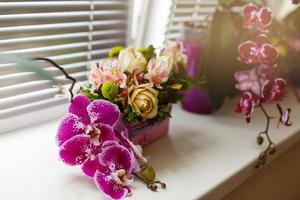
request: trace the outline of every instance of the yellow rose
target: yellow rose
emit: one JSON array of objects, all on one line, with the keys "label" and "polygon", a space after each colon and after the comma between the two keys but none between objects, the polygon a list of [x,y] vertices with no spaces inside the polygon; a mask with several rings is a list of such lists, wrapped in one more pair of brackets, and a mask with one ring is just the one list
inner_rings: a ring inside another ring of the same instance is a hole
[{"label": "yellow rose", "polygon": [[147,62],[143,54],[137,51],[133,48],[131,47],[127,47],[129,48],[124,49],[119,52],[119,54],[118,58],[124,66],[126,72],[133,73],[133,71],[136,71],[138,73],[144,72],[146,67]]},{"label": "yellow rose", "polygon": [[152,119],[153,118],[157,115],[158,107],[158,91],[157,91],[151,87],[150,86],[148,82],[147,84],[137,85],[139,86],[133,85],[128,89],[128,102],[131,107],[132,107],[133,111],[144,118],[148,119]]}]

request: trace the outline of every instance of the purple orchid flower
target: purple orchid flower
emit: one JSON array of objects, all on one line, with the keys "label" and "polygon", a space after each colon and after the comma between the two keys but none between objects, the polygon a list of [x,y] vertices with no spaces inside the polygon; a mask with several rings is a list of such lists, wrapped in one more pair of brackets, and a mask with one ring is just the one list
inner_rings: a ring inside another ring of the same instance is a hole
[{"label": "purple orchid flower", "polygon": [[108,141],[103,144],[103,148],[98,157],[98,169],[95,174],[94,180],[98,188],[108,197],[112,199],[122,199],[131,194],[131,190],[129,187],[133,180],[133,178],[131,174],[133,171],[135,159],[133,154],[125,147],[121,145],[115,141]]},{"label": "purple orchid flower", "polygon": [[87,175],[93,177],[98,166],[97,157],[101,149],[101,145],[106,141],[113,140],[115,139],[114,131],[112,126],[116,123],[120,115],[120,111],[116,105],[104,100],[96,100],[92,102],[84,96],[78,94],[74,99],[69,108],[69,113],[61,122],[58,130],[57,141],[60,147],[60,151],[59,153],[62,160],[69,165],[82,165],[83,172]]}]

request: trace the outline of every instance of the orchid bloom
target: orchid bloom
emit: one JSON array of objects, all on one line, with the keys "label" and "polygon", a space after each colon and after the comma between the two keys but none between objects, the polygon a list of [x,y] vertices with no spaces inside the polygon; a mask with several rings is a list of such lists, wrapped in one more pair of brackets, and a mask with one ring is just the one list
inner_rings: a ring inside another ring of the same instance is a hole
[{"label": "orchid bloom", "polygon": [[124,72],[124,67],[122,63],[119,60],[115,59],[107,59],[100,63],[98,67],[94,65],[91,67],[93,67],[89,78],[92,84],[92,88],[95,90],[99,89],[99,88],[103,83],[112,81],[113,82],[117,84],[120,88],[125,88],[126,84],[127,76]]},{"label": "orchid bloom", "polygon": [[282,100],[285,93],[285,90],[287,83],[284,79],[280,78],[276,78],[275,80],[268,80],[263,84],[262,89],[262,99],[267,102],[276,101],[280,101]]},{"label": "orchid bloom", "polygon": [[97,167],[96,160],[97,155],[100,151],[100,147],[103,142],[116,139],[113,128],[112,128],[119,118],[120,112],[116,105],[104,100],[96,100],[92,102],[86,97],[78,94],[74,99],[69,108],[69,114],[65,117],[63,119],[60,124],[57,135],[57,139],[60,149],[59,153],[62,161],[69,165],[82,165],[82,169],[85,174],[89,176],[93,176]]},{"label": "orchid bloom", "polygon": [[248,124],[250,121],[252,113],[253,114],[255,103],[256,105],[256,100],[250,92],[244,92],[239,103],[236,106],[235,111],[239,113],[243,113],[245,118]]},{"label": "orchid bloom", "polygon": [[168,68],[170,63],[166,60],[159,63],[155,60],[153,59],[149,61],[147,68],[147,72],[145,75],[145,79],[148,79],[149,81],[151,86],[153,87],[153,85],[154,85],[159,88],[161,87],[160,84],[166,82],[168,79],[169,73]]},{"label": "orchid bloom", "polygon": [[279,123],[280,123],[286,126],[291,126],[292,124],[293,123],[289,122],[291,109],[289,108],[285,110],[283,110],[281,106],[278,104],[276,104],[278,110],[280,114]]},{"label": "orchid bloom", "polygon": [[260,90],[261,92],[260,86],[260,82],[262,78],[258,76],[255,69],[250,69],[252,70],[238,71],[234,74],[234,78],[236,79],[237,83],[235,87],[239,90],[243,92],[248,91],[250,91],[256,95],[260,95]]},{"label": "orchid bloom", "polygon": [[132,154],[128,149],[121,145],[116,142],[107,142],[103,144],[103,148],[98,157],[98,169],[95,174],[94,180],[98,188],[108,197],[112,199],[122,199],[127,196],[131,194],[131,190],[129,187],[133,180],[133,178],[131,174],[133,169],[134,163],[134,158]]},{"label": "orchid bloom", "polygon": [[262,7],[260,8],[255,5],[251,3],[244,5],[243,9],[244,21],[245,19],[244,26],[245,28],[250,29],[255,28],[262,32],[267,32],[267,28],[271,25],[272,21],[272,13],[270,9],[266,7]]},{"label": "orchid bloom", "polygon": [[279,52],[278,48],[275,47],[267,42],[267,40],[266,36],[261,34],[262,35],[258,35],[255,42],[251,41],[246,41],[239,45],[238,50],[239,55],[238,59],[243,63],[248,64],[256,64],[263,68],[272,68],[277,66],[276,61],[279,56]]}]

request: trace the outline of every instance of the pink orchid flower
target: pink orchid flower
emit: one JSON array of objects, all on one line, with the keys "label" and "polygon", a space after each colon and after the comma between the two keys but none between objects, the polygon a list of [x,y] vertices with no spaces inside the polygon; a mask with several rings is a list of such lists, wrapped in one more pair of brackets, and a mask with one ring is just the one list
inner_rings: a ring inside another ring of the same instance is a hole
[{"label": "pink orchid flower", "polygon": [[250,29],[255,28],[262,32],[267,32],[267,28],[271,25],[272,21],[272,13],[270,9],[266,7],[262,7],[260,8],[255,5],[251,3],[244,5],[243,9],[244,21],[245,19],[244,26],[245,28]]},{"label": "pink orchid flower", "polygon": [[250,69],[252,70],[237,71],[234,75],[235,80],[236,78],[237,84],[234,86],[239,90],[243,92],[248,91],[249,91],[255,94],[256,95],[260,95],[260,84],[262,77],[259,77],[257,74],[255,69]]},{"label": "pink orchid flower", "polygon": [[133,178],[131,174],[133,170],[134,164],[134,157],[132,153],[128,149],[121,145],[116,142],[107,142],[103,144],[103,148],[98,157],[98,163],[99,161],[98,169],[95,174],[94,180],[98,188],[108,197],[112,199],[122,199],[131,194],[131,190],[129,187],[133,180]]},{"label": "pink orchid flower", "polygon": [[285,110],[283,110],[281,106],[278,104],[276,104],[278,110],[280,114],[279,123],[280,123],[286,126],[291,126],[292,124],[293,123],[289,122],[291,109],[289,108]]},{"label": "pink orchid flower", "polygon": [[266,80],[262,87],[262,97],[263,101],[268,102],[276,101],[280,101],[283,99],[285,92],[285,90],[287,83],[284,79],[280,78],[276,78],[275,80]]},{"label": "pink orchid flower", "polygon": [[249,92],[244,92],[241,98],[239,103],[236,105],[235,112],[239,113],[243,113],[247,123],[249,123],[251,119],[251,115],[253,114],[255,103],[256,105],[257,99]]},{"label": "pink orchid flower", "polygon": [[59,153],[62,161],[69,165],[81,165],[83,172],[89,176],[93,176],[97,168],[97,160],[96,162],[97,155],[100,151],[100,148],[103,142],[116,139],[112,126],[116,123],[120,116],[120,112],[117,106],[105,100],[96,100],[92,102],[84,96],[78,94],[74,99],[69,108],[69,114],[65,117],[63,119],[60,124],[57,135],[57,141],[61,151]]},{"label": "pink orchid flower", "polygon": [[258,35],[255,42],[251,41],[246,41],[239,45],[238,50],[239,55],[238,60],[246,64],[256,64],[260,65],[260,67],[264,69],[267,68],[273,68],[277,66],[276,61],[279,56],[279,52],[278,48],[275,47],[269,43],[267,43],[267,39],[266,36],[261,34],[262,35]]},{"label": "pink orchid flower", "polygon": [[162,63],[161,62],[159,66],[158,63],[157,64],[153,58],[152,60],[150,60],[147,66],[147,72],[145,75],[145,79],[149,80],[150,85],[153,87],[153,85],[154,85],[159,88],[161,87],[160,84],[165,82],[168,80],[169,72],[168,73],[169,64],[168,62]]},{"label": "pink orchid flower", "polygon": [[103,83],[111,81],[115,83],[121,88],[125,88],[126,84],[127,76],[124,72],[124,67],[122,63],[117,59],[107,59],[100,63],[98,68],[94,68],[90,74],[90,80],[92,84],[92,88],[95,89],[99,89],[99,88]]}]

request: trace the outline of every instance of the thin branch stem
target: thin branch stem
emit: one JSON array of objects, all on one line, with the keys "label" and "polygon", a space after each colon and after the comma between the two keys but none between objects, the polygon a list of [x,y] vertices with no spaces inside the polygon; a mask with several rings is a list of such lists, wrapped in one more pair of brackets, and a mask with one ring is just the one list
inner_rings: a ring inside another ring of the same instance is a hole
[{"label": "thin branch stem", "polygon": [[71,96],[71,97],[70,101],[72,102],[74,97],[73,90],[74,87],[76,83],[76,79],[69,75],[65,70],[65,69],[60,66],[54,61],[48,58],[40,57],[35,57],[31,59],[34,60],[45,61],[49,63],[50,63],[55,67],[61,71],[65,76],[66,79],[68,79],[72,82],[70,87],[69,90],[68,90]]},{"label": "thin branch stem", "polygon": [[261,110],[265,116],[267,120],[266,126],[265,130],[259,133],[259,137],[262,134],[264,134],[266,137],[268,141],[268,145],[266,149],[262,152],[260,153],[258,162],[256,166],[256,168],[258,168],[262,165],[264,165],[267,159],[268,152],[269,154],[273,154],[275,151],[275,145],[271,139],[269,134],[270,122],[271,119],[274,119],[274,117],[271,117],[267,112],[262,104],[260,103],[258,106]]}]

